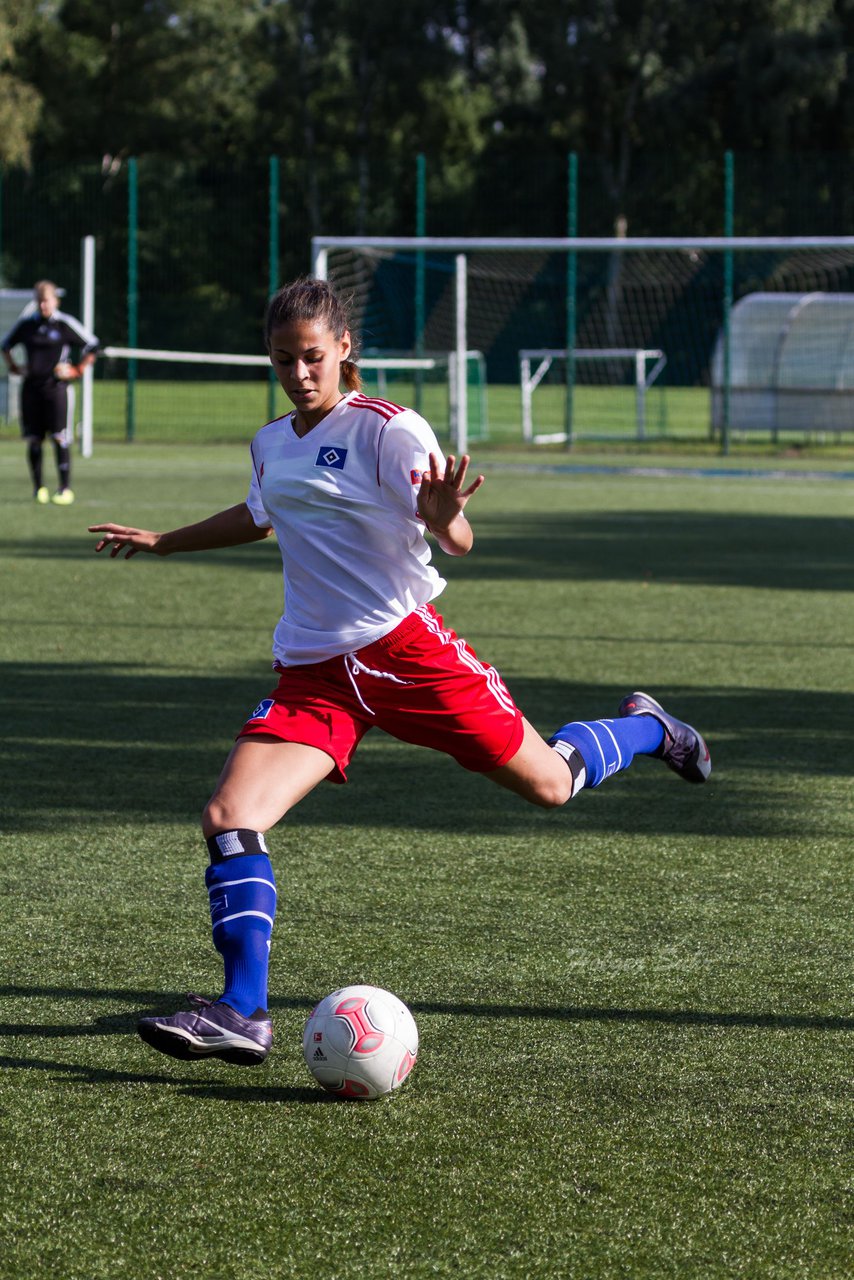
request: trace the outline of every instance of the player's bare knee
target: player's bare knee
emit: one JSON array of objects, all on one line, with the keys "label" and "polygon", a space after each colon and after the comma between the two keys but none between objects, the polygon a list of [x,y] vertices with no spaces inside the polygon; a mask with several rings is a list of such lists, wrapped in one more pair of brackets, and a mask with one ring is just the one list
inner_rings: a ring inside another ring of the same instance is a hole
[{"label": "player's bare knee", "polygon": [[221,832],[232,829],[241,824],[234,820],[235,815],[230,813],[228,805],[217,795],[213,795],[202,813],[202,831],[205,838]]},{"label": "player's bare knee", "polygon": [[551,777],[539,779],[532,787],[527,796],[530,801],[539,807],[550,809],[561,807],[570,799],[572,792],[572,778],[567,769],[567,777]]}]

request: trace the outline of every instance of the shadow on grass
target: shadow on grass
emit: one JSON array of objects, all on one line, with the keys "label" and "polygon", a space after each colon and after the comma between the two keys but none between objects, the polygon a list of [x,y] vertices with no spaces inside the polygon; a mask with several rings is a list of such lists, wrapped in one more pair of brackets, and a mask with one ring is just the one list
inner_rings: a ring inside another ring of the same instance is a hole
[{"label": "shadow on grass", "polygon": [[339,1100],[316,1087],[242,1086],[200,1081],[191,1077],[178,1077],[168,1074],[127,1072],[48,1060],[0,1056],[0,1069],[40,1071],[67,1077],[80,1083],[101,1085],[122,1084],[165,1085],[185,1095],[222,1101],[265,1103],[335,1104]]},{"label": "shadow on grass", "polygon": [[558,579],[579,582],[605,580],[622,582],[649,581],[699,586],[729,586],[768,589],[850,591],[850,549],[854,535],[854,520],[836,517],[773,515],[733,512],[700,513],[678,510],[600,512],[544,512],[533,515],[477,516],[478,552],[454,566],[454,579]]},{"label": "shadow on grass", "polygon": [[[477,512],[477,553],[454,563],[454,579],[555,579],[584,582],[653,580],[670,583],[750,587],[790,590],[850,591],[850,549],[854,535],[854,520],[829,516],[692,511],[686,508],[669,510],[600,512],[543,509],[534,514]],[[71,560],[92,556],[94,540],[81,529],[68,537],[45,536],[0,541],[0,554],[12,558]],[[279,555],[273,542],[256,547],[241,547],[193,555],[194,563],[268,572]]]},{"label": "shadow on grass", "polygon": [[[598,792],[586,792],[566,810],[547,814],[459,768],[448,756],[396,743],[380,732],[369,733],[352,766],[349,787],[320,786],[289,818],[288,825],[407,829],[488,834],[535,831],[543,821],[564,824],[567,833],[616,832],[737,836],[777,835],[819,837],[844,833],[847,815],[810,799],[812,782],[854,774],[854,693],[784,689],[684,689],[673,686],[650,690],[704,731],[716,769],[707,788],[686,787],[656,761],[645,760]],[[90,664],[0,663],[0,718],[6,727],[2,772],[6,832],[53,831],[70,818],[91,824],[186,822],[194,827],[222,765],[234,732],[274,682],[266,676],[164,674],[134,667],[125,670]],[[547,735],[563,719],[611,716],[627,688],[526,677],[511,681],[512,692],[530,720]],[[795,796],[763,783],[795,775],[803,779],[803,789]],[[442,805],[428,803],[432,796],[442,796]]]},{"label": "shadow on grass", "polygon": [[[578,1022],[657,1024],[675,1026],[728,1028],[741,1027],[776,1031],[807,1030],[842,1032],[854,1032],[854,1018],[849,1017],[778,1013],[645,1008],[616,1008],[604,1006],[558,1006],[412,1001],[410,1007],[415,1015]],[[0,1024],[0,1035],[48,1039],[133,1033],[137,1017],[169,1013],[185,1004],[184,995],[138,990],[9,986],[0,986],[0,998],[47,998],[127,1001],[135,1005],[134,1012],[103,1015],[85,1023],[51,1024]],[[316,1001],[310,996],[272,996],[269,1010],[310,1011]]]}]

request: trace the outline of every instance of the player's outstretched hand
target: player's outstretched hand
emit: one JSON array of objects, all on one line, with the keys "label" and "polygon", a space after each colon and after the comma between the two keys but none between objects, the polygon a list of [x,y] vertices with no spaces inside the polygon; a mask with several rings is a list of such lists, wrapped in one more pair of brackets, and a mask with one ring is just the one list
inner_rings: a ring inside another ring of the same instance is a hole
[{"label": "player's outstretched hand", "polygon": [[430,530],[435,531],[447,528],[464,508],[469,499],[483,484],[485,477],[480,475],[465,489],[465,482],[470,456],[462,455],[457,468],[455,455],[448,455],[443,470],[440,466],[437,455],[430,453],[429,458],[429,469],[423,473],[417,500],[418,513]]},{"label": "player's outstretched hand", "polygon": [[88,532],[104,534],[94,547],[96,552],[107,550],[112,558],[117,558],[124,550],[124,558],[130,558],[140,552],[159,554],[158,547],[162,534],[110,523],[88,526]]}]

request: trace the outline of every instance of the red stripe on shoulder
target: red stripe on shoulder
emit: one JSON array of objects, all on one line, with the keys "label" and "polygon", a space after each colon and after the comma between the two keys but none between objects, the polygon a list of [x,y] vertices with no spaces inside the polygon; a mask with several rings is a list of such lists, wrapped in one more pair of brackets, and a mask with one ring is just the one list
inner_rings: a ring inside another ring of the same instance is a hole
[{"label": "red stripe on shoulder", "polygon": [[349,402],[351,407],[373,411],[387,420],[406,410],[404,407],[375,397],[368,397],[358,393]]}]

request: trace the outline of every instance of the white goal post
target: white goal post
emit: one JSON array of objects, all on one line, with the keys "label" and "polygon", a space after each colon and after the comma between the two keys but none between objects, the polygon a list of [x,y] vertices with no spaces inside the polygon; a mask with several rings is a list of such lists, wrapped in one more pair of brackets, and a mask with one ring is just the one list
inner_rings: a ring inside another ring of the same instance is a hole
[{"label": "white goal post", "polygon": [[[447,412],[451,435],[457,434],[461,401],[467,401],[469,395],[462,395],[454,352],[427,352],[418,357],[407,354],[373,351],[358,358],[358,367],[362,372],[376,374],[378,393],[385,397],[390,391],[390,375],[410,375],[414,378],[434,375],[437,387],[446,387],[447,401],[440,412]],[[267,355],[187,351],[110,345],[102,348],[101,354],[107,361],[157,364],[157,377],[162,380],[181,380],[181,366],[195,366],[216,378],[217,370],[238,369],[272,370]],[[486,394],[483,354],[477,351],[467,351],[465,363],[466,375],[462,385],[467,389],[471,384],[482,401]],[[91,426],[86,457],[92,454]]]},{"label": "white goal post", "polygon": [[[499,383],[511,384],[519,348],[566,349],[651,349],[658,346],[660,330],[655,330],[670,293],[648,323],[648,311],[635,306],[636,324],[606,323],[622,317],[619,286],[605,300],[595,314],[595,325],[579,311],[577,326],[581,343],[575,343],[575,257],[608,255],[616,275],[615,260],[635,252],[635,262],[643,261],[645,253],[665,255],[677,289],[682,287],[682,275],[693,277],[698,255],[721,256],[726,265],[716,291],[716,324],[720,338],[721,386],[721,440],[724,448],[735,420],[730,414],[731,364],[732,256],[740,252],[779,252],[796,256],[793,272],[811,259],[826,263],[828,274],[838,261],[848,270],[854,253],[854,236],[728,237],[416,237],[317,236],[311,242],[311,267],[318,279],[337,272],[337,252],[379,260],[405,260],[407,279],[397,288],[397,313],[384,340],[376,340],[376,368],[395,356],[408,361],[420,389],[419,357],[428,360],[433,353],[454,353],[446,376],[455,403],[451,417],[455,447],[464,452],[471,439],[469,407],[471,347],[478,348],[493,369],[502,373]],[[102,349],[102,355],[129,362],[128,377],[134,379],[133,361],[146,360],[168,364],[253,365],[259,370],[269,367],[265,355],[241,356],[109,346]],[[419,294],[410,273],[414,268],[416,286],[426,257],[437,255],[440,261],[429,261],[428,285],[443,277],[442,312],[434,325],[439,340],[431,340],[428,330],[439,310],[435,303],[439,288],[428,298],[430,323],[425,330],[415,325],[416,342],[410,343],[412,310]],[[82,316],[95,333],[101,328],[95,312],[95,240],[87,236],[82,242]],[[567,271],[553,270],[546,283],[552,294],[537,294],[538,313],[522,304],[539,265],[525,263],[526,255],[566,255]],[[92,374],[88,370],[78,395],[82,453],[92,452]],[[676,377],[686,358],[662,333],[661,346],[668,350],[668,379]],[[571,443],[576,417],[568,382],[565,407],[566,443]],[[497,352],[498,325],[509,315],[517,317],[518,335],[502,332],[503,348]],[[389,311],[379,293],[372,316],[379,328]],[[487,259],[491,254],[508,263],[506,273]],[[95,410],[108,403],[95,389]],[[514,407],[508,425],[519,431]],[[498,288],[505,289],[498,301],[501,312],[493,307]],[[128,421],[132,420],[132,396],[128,396]],[[803,288],[827,288],[826,284],[810,283]],[[101,385],[100,367],[96,371],[95,388]],[[378,354],[384,349],[395,354],[386,358]],[[402,331],[399,311],[407,318]],[[361,361],[367,370],[375,360]],[[626,422],[626,411],[620,407],[621,420]],[[630,379],[625,380],[626,390],[631,394]],[[402,332],[405,342],[392,339]],[[647,287],[647,280],[641,278],[639,287]],[[682,264],[679,275],[672,264]],[[580,402],[586,413],[586,396]]]},{"label": "white goal post", "polygon": [[[573,349],[571,358],[576,362],[614,361],[633,364],[635,395],[635,426],[637,439],[643,439],[646,432],[646,392],[654,383],[667,363],[666,354],[659,349],[611,348]],[[522,349],[519,354],[523,440],[529,443],[540,444],[562,443],[567,440],[566,432],[552,433],[535,433],[533,422],[533,393],[556,360],[567,361],[567,348],[559,349]],[[648,371],[647,366],[650,361],[654,362]]]},{"label": "white goal post", "polygon": [[[412,268],[415,283],[408,286],[414,301],[418,296],[419,270],[423,281],[424,263],[432,258],[447,278],[453,270],[455,281],[455,349],[462,354],[471,342],[491,358],[488,346],[475,329],[475,305],[469,297],[477,272],[475,255],[565,255],[567,267],[562,284],[563,317],[557,309],[550,333],[541,335],[542,349],[629,348],[635,335],[633,349],[656,348],[658,335],[653,329],[647,341],[638,324],[634,334],[621,333],[617,311],[620,283],[603,286],[601,308],[602,321],[592,343],[586,333],[581,342],[576,342],[576,295],[578,288],[575,267],[585,254],[630,266],[647,253],[659,261],[664,254],[680,288],[698,272],[704,254],[722,259],[723,267],[715,301],[714,327],[721,331],[723,381],[722,448],[726,451],[730,428],[729,398],[731,350],[729,319],[733,303],[733,264],[739,253],[778,252],[790,255],[813,250],[828,254],[842,249],[848,256],[854,252],[854,236],[801,236],[585,237],[579,236],[535,237],[319,236],[312,238],[312,273],[319,278],[336,275],[336,259],[348,253],[376,262],[405,260]],[[575,436],[574,384],[567,378],[564,412],[566,442],[570,446]],[[507,309],[516,310],[532,277],[519,270],[507,295]],[[463,452],[468,445],[468,425],[463,411],[454,443]],[[671,371],[676,368],[676,354],[664,340],[670,355]],[[620,270],[615,265],[610,280],[619,282]],[[442,292],[446,318],[449,287]],[[700,385],[706,368],[691,385]],[[508,364],[506,350],[501,356],[505,370]],[[655,320],[661,320],[662,306]],[[536,347],[536,338],[527,345]]]}]

